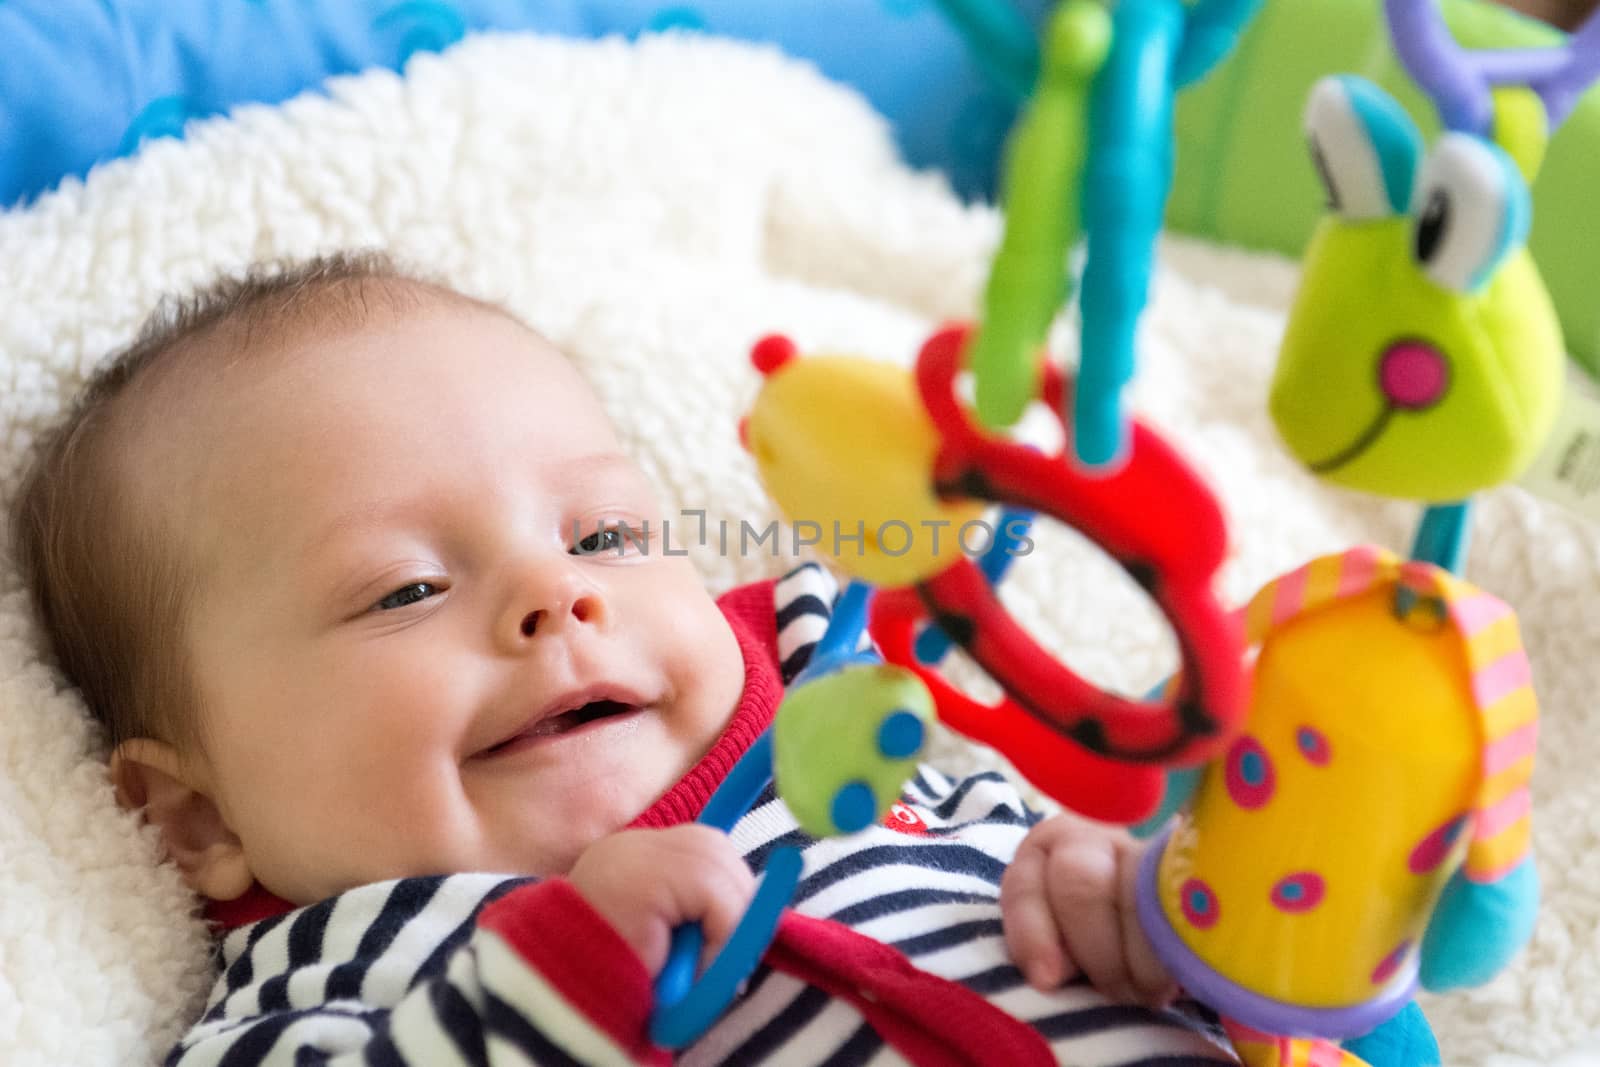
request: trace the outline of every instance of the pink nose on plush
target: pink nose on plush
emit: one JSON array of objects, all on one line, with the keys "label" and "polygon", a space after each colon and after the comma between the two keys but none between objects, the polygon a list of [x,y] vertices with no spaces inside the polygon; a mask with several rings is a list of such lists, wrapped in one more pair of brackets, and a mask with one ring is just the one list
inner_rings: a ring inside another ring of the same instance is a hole
[{"label": "pink nose on plush", "polygon": [[1379,367],[1379,384],[1386,398],[1395,406],[1404,409],[1424,409],[1437,402],[1448,389],[1449,368],[1445,358],[1431,346],[1417,341],[1402,341],[1391,346],[1382,356]]}]

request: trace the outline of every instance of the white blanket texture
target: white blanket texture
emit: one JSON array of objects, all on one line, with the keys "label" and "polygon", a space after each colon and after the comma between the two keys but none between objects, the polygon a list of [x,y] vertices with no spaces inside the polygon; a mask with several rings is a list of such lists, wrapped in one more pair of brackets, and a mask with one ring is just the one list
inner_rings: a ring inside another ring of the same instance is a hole
[{"label": "white blanket texture", "polygon": [[[403,77],[380,71],[333,82],[324,92],[198,124],[186,141],[160,141],[0,221],[0,492],[8,503],[30,443],[98,362],[128,339],[162,296],[258,261],[375,245],[525,317],[583,366],[669,504],[759,528],[774,516],[734,430],[758,383],[746,356],[753,338],[781,329],[809,350],[845,351],[906,363],[938,321],[972,314],[999,227],[993,210],[961,206],[938,177],[910,173],[897,159],[885,126],[858,97],[775,52],[699,38],[591,42],[482,36],[413,61]],[[153,835],[117,809],[103,773],[103,740],[45,655],[5,541],[0,586],[0,1060],[10,1067],[134,1066],[158,1061],[210,984],[207,934],[173,868],[160,865]],[[1600,1034],[1600,834],[1594,766],[1600,687],[1600,531],[1515,489],[1485,497],[1468,575],[1519,609],[1545,708],[1536,833],[1548,902],[1530,951],[1489,988],[1429,1003],[1451,1065],[1551,1063]],[[1292,263],[1175,241],[1165,244],[1133,399],[1143,415],[1178,440],[1225,500],[1233,536],[1224,589],[1233,601],[1312,556],[1368,540],[1404,549],[1417,509],[1328,489],[1299,470],[1276,440],[1265,410],[1266,387],[1296,274]],[[1007,600],[1030,627],[1100,682],[1139,691],[1173,665],[1170,639],[1122,575],[1075,534],[1050,526],[1007,583]],[[715,538],[693,556],[717,590],[792,566],[790,553],[719,556]],[[941,758],[970,765],[993,757],[944,739]]]}]

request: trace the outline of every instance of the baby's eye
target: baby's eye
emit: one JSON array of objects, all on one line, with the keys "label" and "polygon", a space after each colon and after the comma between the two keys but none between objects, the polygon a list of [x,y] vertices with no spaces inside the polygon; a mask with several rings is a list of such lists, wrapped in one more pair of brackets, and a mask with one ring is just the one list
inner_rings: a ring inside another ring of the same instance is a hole
[{"label": "baby's eye", "polygon": [[637,548],[645,539],[645,531],[633,529],[623,522],[599,524],[592,533],[578,539],[569,550],[569,554],[580,556],[596,555],[600,553],[623,554],[631,547]]},{"label": "baby's eye", "polygon": [[428,582],[413,582],[397,589],[375,603],[374,610],[385,611],[406,607],[438,594],[441,590],[439,586]]}]

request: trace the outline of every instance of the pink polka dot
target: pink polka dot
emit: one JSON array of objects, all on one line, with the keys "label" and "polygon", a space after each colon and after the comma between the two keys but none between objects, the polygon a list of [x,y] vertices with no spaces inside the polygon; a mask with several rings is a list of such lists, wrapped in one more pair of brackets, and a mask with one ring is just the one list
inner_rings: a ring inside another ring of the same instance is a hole
[{"label": "pink polka dot", "polygon": [[1199,929],[1208,929],[1215,925],[1220,915],[1219,903],[1213,890],[1204,882],[1198,879],[1188,879],[1180,889],[1180,903],[1185,917],[1191,925]]},{"label": "pink polka dot", "polygon": [[1325,735],[1313,727],[1303,726],[1296,731],[1296,744],[1302,755],[1312,764],[1318,766],[1326,766],[1331,760],[1331,747]]},{"label": "pink polka dot", "polygon": [[1396,949],[1383,959],[1373,971],[1371,977],[1372,984],[1381,986],[1387,983],[1400,969],[1411,949],[1413,943],[1408,939],[1400,943]]},{"label": "pink polka dot", "polygon": [[1411,873],[1417,875],[1427,874],[1437,869],[1448,856],[1468,818],[1463,815],[1453,818],[1429,834],[1414,848],[1409,857],[1408,866]]},{"label": "pink polka dot", "polygon": [[1270,802],[1275,790],[1275,773],[1270,759],[1264,748],[1253,738],[1246,736],[1238,739],[1227,754],[1225,769],[1225,783],[1230,796],[1240,807],[1251,810],[1258,809]]},{"label": "pink polka dot", "polygon": [[1418,341],[1402,341],[1391,346],[1381,358],[1379,366],[1379,385],[1387,399],[1395,406],[1402,409],[1419,410],[1429,407],[1443,397],[1449,387],[1449,367],[1443,356],[1431,346]]},{"label": "pink polka dot", "polygon": [[1314,909],[1324,900],[1326,889],[1325,882],[1317,873],[1307,871],[1289,875],[1279,881],[1269,895],[1273,905],[1282,911],[1293,914],[1305,913]]}]

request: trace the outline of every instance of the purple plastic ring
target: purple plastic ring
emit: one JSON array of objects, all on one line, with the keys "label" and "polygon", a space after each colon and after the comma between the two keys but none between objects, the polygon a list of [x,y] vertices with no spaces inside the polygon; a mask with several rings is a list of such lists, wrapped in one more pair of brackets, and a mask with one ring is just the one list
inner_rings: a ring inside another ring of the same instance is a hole
[{"label": "purple plastic ring", "polygon": [[1230,1019],[1269,1034],[1342,1040],[1367,1034],[1402,1010],[1414,997],[1417,987],[1417,965],[1414,958],[1407,964],[1403,979],[1372,999],[1344,1008],[1312,1008],[1280,1001],[1252,991],[1223,976],[1191,950],[1171,924],[1160,903],[1158,885],[1159,865],[1172,832],[1169,828],[1147,849],[1140,866],[1136,898],[1139,921],[1162,963],[1189,995]]}]

